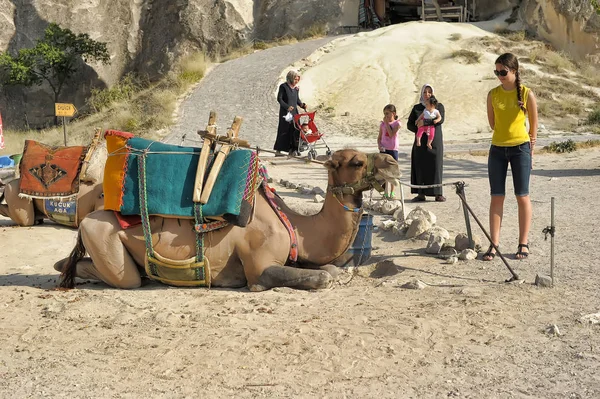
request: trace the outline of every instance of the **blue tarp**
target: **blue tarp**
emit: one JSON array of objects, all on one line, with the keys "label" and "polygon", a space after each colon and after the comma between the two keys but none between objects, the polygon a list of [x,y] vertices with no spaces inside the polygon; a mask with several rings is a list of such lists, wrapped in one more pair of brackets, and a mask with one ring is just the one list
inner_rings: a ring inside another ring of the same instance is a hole
[{"label": "blue tarp", "polygon": [[14,161],[8,156],[0,156],[0,168],[14,167]]}]

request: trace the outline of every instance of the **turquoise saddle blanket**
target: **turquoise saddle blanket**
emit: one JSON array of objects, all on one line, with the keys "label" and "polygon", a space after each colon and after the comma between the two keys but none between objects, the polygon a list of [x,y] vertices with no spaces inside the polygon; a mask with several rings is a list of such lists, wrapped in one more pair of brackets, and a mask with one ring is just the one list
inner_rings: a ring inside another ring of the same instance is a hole
[{"label": "turquoise saddle blanket", "polygon": [[[122,189],[123,190],[122,203],[120,212],[125,215],[140,215],[140,197],[139,178],[146,178],[146,191],[145,195],[148,214],[175,217],[194,218],[194,209],[193,194],[200,148],[171,145],[140,138],[132,138],[127,141],[128,152]],[[239,226],[244,226],[248,223],[252,211],[254,196],[259,183],[258,174],[259,160],[255,152],[247,149],[235,149],[228,154],[219,173],[208,201],[202,208],[202,217],[221,217],[227,221]],[[144,174],[140,177],[138,159],[141,155],[146,157]],[[210,172],[214,158],[211,154],[204,182]]]}]

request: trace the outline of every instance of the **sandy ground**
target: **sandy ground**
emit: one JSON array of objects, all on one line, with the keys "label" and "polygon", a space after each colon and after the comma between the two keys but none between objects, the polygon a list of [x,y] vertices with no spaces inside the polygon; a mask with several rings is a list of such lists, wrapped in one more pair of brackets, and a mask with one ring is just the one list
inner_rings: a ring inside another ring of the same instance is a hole
[{"label": "sandy ground", "polygon": [[[514,261],[517,239],[515,198],[507,198],[501,248],[525,283],[506,284],[509,273],[498,258],[493,262],[473,261],[449,265],[424,254],[425,241],[400,239],[387,232],[374,231],[372,262],[393,258],[402,269],[397,276],[372,277],[373,266],[361,266],[356,273],[345,273],[332,289],[312,293],[281,288],[261,293],[239,290],[176,289],[153,283],[135,291],[119,291],[96,282],[84,281],[73,291],[55,290],[58,276],[51,265],[71,251],[77,232],[50,223],[34,228],[12,227],[11,221],[0,219],[0,397],[117,397],[387,397],[438,398],[442,397],[491,398],[599,398],[600,327],[578,323],[579,316],[600,311],[597,247],[600,186],[600,150],[587,150],[570,154],[537,156],[531,185],[534,213],[530,260]],[[466,181],[468,202],[486,226],[488,197],[485,157],[455,154],[445,159],[445,181]],[[326,186],[324,169],[287,159],[269,167],[272,177]],[[447,203],[426,202],[423,206],[438,215],[438,224],[454,233],[466,231],[458,197],[449,190]],[[551,241],[545,241],[541,230],[550,224],[550,197],[556,197],[556,288],[532,286],[536,273],[549,273]],[[277,187],[286,200],[298,209],[311,212],[319,207],[309,197]],[[406,290],[399,286],[417,277],[428,285],[424,290]],[[544,329],[556,323],[562,336],[547,334]],[[405,177],[409,167],[408,157],[400,160]]]}]

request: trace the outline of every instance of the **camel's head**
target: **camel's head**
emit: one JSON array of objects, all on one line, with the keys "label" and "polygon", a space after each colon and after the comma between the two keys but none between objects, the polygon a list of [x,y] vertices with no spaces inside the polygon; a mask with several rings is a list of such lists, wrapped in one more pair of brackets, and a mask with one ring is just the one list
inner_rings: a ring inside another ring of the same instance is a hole
[{"label": "camel's head", "polygon": [[383,186],[385,182],[389,182],[399,185],[398,181],[401,176],[398,164],[390,155],[379,153],[366,154],[353,149],[345,149],[334,152],[330,160],[324,164],[329,171],[329,186],[336,194],[336,190],[340,195],[347,194],[354,195],[373,188],[383,193]]}]

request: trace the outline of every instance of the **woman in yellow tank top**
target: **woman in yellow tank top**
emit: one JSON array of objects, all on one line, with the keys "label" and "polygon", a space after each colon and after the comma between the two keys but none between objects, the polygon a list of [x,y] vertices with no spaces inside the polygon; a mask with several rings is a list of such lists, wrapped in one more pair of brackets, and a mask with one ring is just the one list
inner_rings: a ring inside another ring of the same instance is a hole
[{"label": "woman in yellow tank top", "polygon": [[[494,73],[502,84],[489,92],[487,99],[487,112],[489,124],[493,131],[492,142],[488,159],[488,172],[491,194],[490,213],[489,218],[492,243],[483,256],[483,260],[493,260],[499,243],[505,193],[506,178],[509,163],[512,171],[514,192],[518,203],[519,241],[515,259],[523,259],[529,256],[528,236],[532,215],[532,210],[529,192],[529,184],[534,146],[536,142],[538,119],[536,98],[530,89],[521,84],[517,57],[510,53],[504,53],[496,60]],[[529,129],[525,126],[528,119]]]}]

